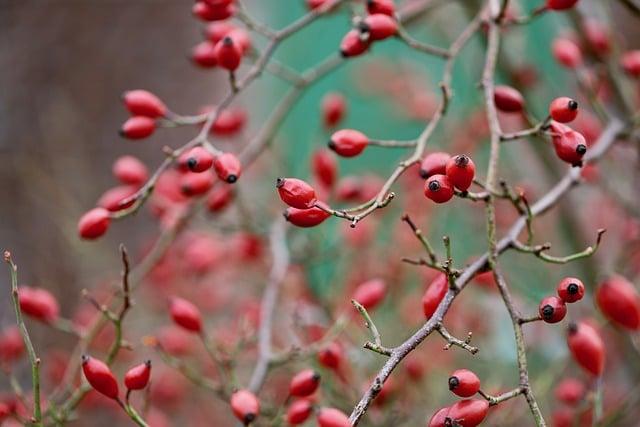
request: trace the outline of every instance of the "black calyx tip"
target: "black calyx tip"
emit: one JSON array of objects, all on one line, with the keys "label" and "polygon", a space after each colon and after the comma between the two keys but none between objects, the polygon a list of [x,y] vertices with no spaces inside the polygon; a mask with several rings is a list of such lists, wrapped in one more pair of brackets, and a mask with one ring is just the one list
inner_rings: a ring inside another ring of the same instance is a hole
[{"label": "black calyx tip", "polygon": [[573,322],[570,322],[568,326],[568,331],[569,335],[572,335],[578,332],[578,327],[577,323]]},{"label": "black calyx tip", "polygon": [[187,185],[183,185],[182,187],[181,185],[181,192],[186,195],[191,195],[191,187]]},{"label": "black calyx tip", "polygon": [[238,178],[237,175],[231,174],[226,178],[226,182],[231,184],[236,182]]},{"label": "black calyx tip", "polygon": [[542,309],[542,314],[545,319],[549,319],[553,316],[554,312],[554,308],[550,305],[545,305]]},{"label": "black calyx tip", "polygon": [[440,183],[436,180],[429,182],[428,187],[430,191],[435,192],[439,191],[441,187]]},{"label": "black calyx tip", "polygon": [[146,366],[150,368],[152,364],[151,360],[147,360],[144,362]]},{"label": "black calyx tip", "polygon": [[366,23],[364,21],[360,21],[362,22],[358,23],[357,27],[360,31],[362,33],[369,33],[370,31],[370,26]]},{"label": "black calyx tip", "polygon": [[331,139],[330,139],[327,144],[328,148],[335,151],[336,147],[336,143]]},{"label": "black calyx tip", "polygon": [[453,391],[454,389],[458,387],[460,383],[459,379],[455,376],[451,376],[448,380],[448,382],[449,390]]},{"label": "black calyx tip", "polygon": [[186,163],[189,169],[192,170],[197,166],[198,162],[196,158],[195,157],[191,157],[187,159]]},{"label": "black calyx tip", "polygon": [[368,7],[375,5],[375,0],[367,0],[366,2],[367,6],[370,6]]},{"label": "black calyx tip", "polygon": [[456,166],[461,167],[466,167],[468,164],[470,160],[468,156],[464,155],[458,155],[457,157],[456,155],[455,162]]},{"label": "black calyx tip", "polygon": [[124,137],[126,137],[126,133],[124,129],[120,128],[118,131],[119,136]]},{"label": "black calyx tip", "polygon": [[227,46],[231,46],[234,44],[233,40],[230,36],[226,36],[222,39],[223,45]]},{"label": "black calyx tip", "polygon": [[276,188],[280,188],[284,185],[285,181],[285,178],[280,177],[276,179]]},{"label": "black calyx tip", "polygon": [[577,101],[573,100],[570,100],[568,103],[568,108],[571,110],[576,110],[578,109],[578,105]]},{"label": "black calyx tip", "polygon": [[343,49],[342,48],[339,52],[341,56],[341,57],[345,58],[349,57],[349,55],[347,51]]},{"label": "black calyx tip", "polygon": [[83,365],[87,363],[88,363],[89,359],[90,361],[90,356],[86,355],[88,354],[84,354],[81,356],[81,360]]},{"label": "black calyx tip", "polygon": [[447,417],[446,417],[444,422],[444,426],[447,427],[453,427],[454,423],[454,422],[451,418]]},{"label": "black calyx tip", "polygon": [[288,209],[287,208],[284,212],[283,210],[283,216],[287,222],[288,220],[289,222],[290,213]]},{"label": "black calyx tip", "polygon": [[422,169],[421,168],[419,172],[420,176],[424,179],[427,179],[429,176],[428,172],[426,170]]},{"label": "black calyx tip", "polygon": [[312,379],[315,383],[316,382],[320,381],[321,377],[321,375],[317,372],[314,371],[313,376],[312,374]]},{"label": "black calyx tip", "polygon": [[580,155],[584,155],[587,151],[587,148],[585,144],[578,144],[576,148],[576,153]]},{"label": "black calyx tip", "polygon": [[578,293],[579,291],[579,286],[575,283],[570,283],[567,288],[567,292],[572,295],[574,295]]},{"label": "black calyx tip", "polygon": [[243,421],[245,425],[248,425],[253,422],[256,418],[256,414],[250,413],[249,413],[244,416]]}]

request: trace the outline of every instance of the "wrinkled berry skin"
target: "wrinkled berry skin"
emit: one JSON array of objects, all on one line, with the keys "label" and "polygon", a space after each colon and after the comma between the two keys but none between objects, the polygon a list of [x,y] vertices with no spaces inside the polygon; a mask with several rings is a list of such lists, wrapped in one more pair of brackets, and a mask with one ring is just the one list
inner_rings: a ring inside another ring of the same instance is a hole
[{"label": "wrinkled berry skin", "polygon": [[467,398],[476,394],[480,389],[480,380],[474,372],[466,369],[461,369],[453,372],[448,380],[449,390],[458,396]]},{"label": "wrinkled berry skin", "polygon": [[617,275],[609,278],[600,284],[597,289],[595,295],[595,300],[598,307],[603,314],[611,321],[620,326],[634,331],[640,329],[640,297],[637,291],[634,287],[626,278]]},{"label": "wrinkled berry skin", "polygon": [[425,196],[436,203],[446,203],[454,196],[454,189],[449,179],[446,175],[441,175],[437,174],[430,177],[426,182],[424,188],[424,192]]},{"label": "wrinkled berry skin", "polygon": [[276,182],[276,187],[282,201],[293,208],[302,209],[310,209],[316,202],[317,200],[314,188],[304,181],[296,178],[278,178]]},{"label": "wrinkled berry skin", "polygon": [[585,291],[585,287],[583,283],[579,279],[571,277],[567,277],[560,282],[557,287],[557,293],[560,298],[566,303],[572,303],[576,302],[580,300],[584,297]]},{"label": "wrinkled berry skin", "polygon": [[570,98],[566,97],[560,97],[553,100],[550,105],[549,109],[549,113],[553,120],[562,123],[568,123],[576,119],[578,115],[578,103],[574,100]]},{"label": "wrinkled berry skin", "polygon": [[598,331],[592,326],[584,321],[577,323],[571,323],[568,328],[567,339],[568,346],[574,360],[586,371],[596,376],[600,376],[604,370],[605,360],[605,345]]},{"label": "wrinkled berry skin", "polygon": [[539,314],[543,321],[551,324],[560,322],[566,316],[567,310],[565,302],[561,298],[554,296],[550,296],[545,298],[540,302],[539,309]]}]

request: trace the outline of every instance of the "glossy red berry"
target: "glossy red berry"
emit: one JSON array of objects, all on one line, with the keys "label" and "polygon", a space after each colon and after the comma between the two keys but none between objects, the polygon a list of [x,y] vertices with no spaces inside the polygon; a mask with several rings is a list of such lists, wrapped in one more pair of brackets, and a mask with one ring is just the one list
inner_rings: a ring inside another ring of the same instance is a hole
[{"label": "glossy red berry", "polygon": [[444,203],[450,200],[454,194],[454,189],[452,183],[446,175],[435,174],[428,178],[424,187],[424,195],[428,198],[437,203]]},{"label": "glossy red berry", "polygon": [[191,149],[180,156],[179,163],[182,168],[190,170],[192,172],[198,173],[203,172],[211,168],[214,161],[214,157],[211,152],[203,147],[198,146]]},{"label": "glossy red berry", "polygon": [[98,238],[105,234],[110,224],[110,214],[106,209],[99,207],[86,212],[80,219],[78,223],[78,232],[81,238],[90,240]]},{"label": "glossy red berry", "polygon": [[299,209],[309,209],[317,202],[314,188],[304,181],[296,178],[278,178],[276,182],[276,187],[280,197],[283,202],[292,207]]},{"label": "glossy red berry", "polygon": [[572,303],[578,301],[582,299],[585,293],[585,286],[579,279],[571,277],[567,277],[560,282],[557,287],[557,293],[560,298],[566,303]]},{"label": "glossy red berry", "polygon": [[308,209],[300,209],[289,207],[284,212],[284,216],[287,221],[296,226],[306,228],[317,226],[331,216],[329,213],[317,207],[312,207]]},{"label": "glossy red berry", "polygon": [[241,47],[230,36],[226,36],[221,40],[215,44],[214,49],[215,58],[218,66],[226,69],[230,71],[235,71],[241,63],[242,53]]},{"label": "glossy red berry", "polygon": [[547,0],[546,2],[546,6],[548,9],[555,10],[565,10],[574,7],[578,0]]},{"label": "glossy red berry", "polygon": [[462,427],[474,427],[480,424],[487,416],[489,407],[489,403],[483,399],[466,399],[457,402],[449,408],[447,415],[448,419],[456,423]]},{"label": "glossy red berry", "polygon": [[466,191],[471,185],[475,176],[475,165],[471,159],[465,155],[457,155],[449,160],[446,165],[446,175],[452,185],[462,191]]},{"label": "glossy red berry", "polygon": [[578,113],[578,103],[574,100],[570,98],[566,97],[559,97],[552,101],[549,107],[549,113],[552,118],[556,121],[562,123],[567,123],[573,121],[577,117]]},{"label": "glossy red berry", "polygon": [[556,122],[551,122],[550,129],[553,145],[557,156],[562,160],[574,166],[582,166],[582,160],[587,151],[587,144],[583,135],[567,126]]},{"label": "glossy red berry", "polygon": [[440,409],[432,416],[427,425],[427,427],[445,427],[445,423],[447,419],[447,415],[449,411],[449,407],[445,407]]},{"label": "glossy red berry", "polygon": [[18,359],[23,355],[25,348],[23,339],[18,326],[15,325],[8,327],[0,332],[0,363],[6,363]]},{"label": "glossy red berry", "polygon": [[539,305],[539,314],[544,322],[553,324],[560,322],[566,316],[567,310],[565,302],[561,298],[554,296],[550,296],[542,299]]},{"label": "glossy red berry", "polygon": [[346,112],[346,100],[342,94],[335,92],[331,92],[324,96],[321,103],[321,108],[324,125],[329,128],[332,128],[342,121]]},{"label": "glossy red berry", "polygon": [[348,129],[344,129],[336,132],[332,135],[328,145],[328,147],[342,157],[353,157],[358,155],[367,147],[369,140],[366,135],[356,130]]},{"label": "glossy red berry", "polygon": [[199,310],[193,303],[181,298],[175,297],[170,300],[170,313],[173,320],[176,324],[189,331],[193,332],[200,333],[202,329],[202,318]]},{"label": "glossy red berry", "polygon": [[291,404],[287,410],[286,418],[288,423],[291,425],[297,425],[302,424],[309,418],[313,411],[313,406],[312,402],[307,399],[298,399]]},{"label": "glossy red berry", "polygon": [[557,38],[552,45],[552,53],[557,62],[568,68],[577,68],[582,62],[582,53],[580,47],[573,41],[567,38]]},{"label": "glossy red berry", "polygon": [[214,181],[214,176],[209,170],[202,173],[197,173],[187,172],[180,177],[180,189],[182,194],[189,197],[201,196],[209,191],[213,185]]},{"label": "glossy red berry", "polygon": [[232,187],[228,186],[218,186],[213,188],[207,197],[207,202],[206,200],[207,207],[210,212],[215,213],[220,212],[230,205],[233,200],[234,193]]},{"label": "glossy red berry", "polygon": [[517,112],[521,112],[524,108],[525,103],[524,98],[518,90],[512,87],[503,85],[495,86],[494,93],[494,100],[496,107],[501,111],[510,113]]},{"label": "glossy red berry", "polygon": [[249,425],[256,419],[260,411],[260,404],[258,398],[251,392],[247,390],[238,390],[231,395],[231,407],[234,414],[244,425]]},{"label": "glossy red berry", "polygon": [[301,397],[306,397],[312,395],[318,388],[321,378],[319,374],[311,369],[306,369],[295,375],[292,379],[289,386],[289,392],[290,396]]},{"label": "glossy red berry", "polygon": [[633,50],[623,53],[621,61],[622,67],[627,74],[633,77],[640,77],[640,50]]},{"label": "glossy red berry", "polygon": [[451,157],[448,153],[442,152],[434,152],[425,156],[421,163],[419,172],[421,177],[425,179],[435,174],[446,175],[446,166],[449,161]]},{"label": "glossy red berry", "polygon": [[[105,209],[111,212],[115,212],[131,206],[136,201],[130,198],[137,192],[137,186],[123,185],[108,189],[100,198],[97,203],[97,206]],[[128,203],[123,203],[123,201],[131,199]]]},{"label": "glossy red berry", "polygon": [[367,10],[369,14],[384,14],[393,17],[395,14],[395,6],[393,0],[367,0]]},{"label": "glossy red berry", "polygon": [[215,53],[215,45],[211,42],[205,41],[195,45],[192,49],[191,54],[191,58],[194,63],[199,66],[203,68],[211,68],[217,66],[217,61]]},{"label": "glossy red berry", "polygon": [[337,180],[338,170],[338,165],[334,154],[329,149],[320,149],[315,151],[312,157],[312,170],[317,181],[321,183],[326,188],[332,188]]},{"label": "glossy red berry", "polygon": [[118,179],[122,184],[137,185],[142,185],[148,178],[148,169],[137,157],[126,155],[118,158],[114,163],[112,168],[112,172],[116,179]]},{"label": "glossy red berry", "polygon": [[230,18],[235,12],[235,7],[231,4],[225,6],[221,5],[217,5],[213,6],[209,2],[205,1],[197,1],[194,5],[192,9],[192,13],[197,17],[205,21],[215,21],[224,20]]},{"label": "glossy red berry", "polygon": [[219,179],[230,184],[235,183],[240,177],[242,168],[239,160],[233,153],[224,153],[216,156],[213,163],[214,169]]},{"label": "glossy red berry", "polygon": [[333,408],[323,408],[319,410],[317,417],[318,427],[350,427],[351,425],[348,417],[341,411],[337,409]]},{"label": "glossy red berry", "polygon": [[592,326],[584,321],[579,323],[571,323],[568,328],[567,341],[569,349],[575,361],[586,371],[596,376],[600,376],[604,370],[605,360],[605,348],[604,343],[598,331]]},{"label": "glossy red berry", "polygon": [[615,275],[609,278],[599,285],[595,294],[595,300],[598,307],[603,314],[611,321],[618,325],[631,330],[636,330],[640,329],[640,297],[637,291],[634,287],[625,277]]},{"label": "glossy red berry", "polygon": [[336,370],[342,363],[344,357],[344,353],[342,347],[337,342],[333,341],[318,353],[318,360],[321,365],[327,368]]},{"label": "glossy red berry", "polygon": [[556,387],[554,393],[555,398],[560,401],[566,404],[571,405],[576,405],[581,401],[585,394],[586,389],[584,384],[579,380],[572,378],[568,378],[561,381]]},{"label": "glossy red berry", "polygon": [[145,116],[134,116],[125,121],[121,128],[119,133],[123,137],[134,140],[147,138],[154,133],[156,126],[155,120]]},{"label": "glossy red berry", "polygon": [[124,383],[127,389],[132,390],[140,390],[145,388],[149,382],[151,371],[151,361],[147,359],[147,361],[131,368],[126,372],[124,379]]},{"label": "glossy red berry", "polygon": [[369,41],[362,38],[361,33],[357,30],[350,30],[343,38],[340,45],[340,52],[342,56],[346,58],[351,57],[359,56],[367,51],[370,45]]},{"label": "glossy red berry", "polygon": [[234,44],[238,46],[242,55],[246,54],[250,50],[252,45],[251,38],[249,34],[245,29],[241,28],[236,28],[228,33],[228,37],[229,37],[233,40]]},{"label": "glossy red berry", "polygon": [[59,315],[59,305],[55,297],[47,290],[43,288],[39,288],[24,286],[20,286],[18,295],[19,303],[22,312],[31,317],[46,323],[50,323],[56,320]]},{"label": "glossy red berry", "polygon": [[156,118],[165,116],[167,112],[167,106],[154,94],[145,90],[131,90],[133,91],[128,91],[123,94],[123,100],[128,111],[135,116],[144,116],[152,118]]},{"label": "glossy red berry", "polygon": [[207,39],[214,44],[221,40],[230,33],[237,28],[237,27],[230,22],[226,21],[220,22],[214,22],[207,24],[204,32]]},{"label": "glossy red berry", "polygon": [[463,397],[470,397],[476,394],[480,388],[480,380],[474,372],[466,369],[460,369],[453,372],[449,378],[448,381],[449,390],[458,396]]},{"label": "glossy red berry", "polygon": [[384,281],[380,279],[371,279],[359,285],[355,291],[352,298],[362,305],[365,309],[370,310],[374,308],[381,303],[385,296],[387,287]]},{"label": "glossy red berry", "polygon": [[118,384],[113,374],[108,366],[104,362],[86,355],[82,355],[82,368],[86,379],[93,388],[100,393],[112,399],[117,399],[119,393]]},{"label": "glossy red berry", "polygon": [[361,24],[361,30],[368,33],[371,41],[382,40],[394,36],[397,32],[397,23],[395,19],[385,14],[373,14],[366,17]]},{"label": "glossy red berry", "polygon": [[440,273],[429,285],[424,294],[422,299],[423,311],[426,318],[429,319],[435,312],[438,306],[444,297],[448,289],[448,278],[444,273]]}]

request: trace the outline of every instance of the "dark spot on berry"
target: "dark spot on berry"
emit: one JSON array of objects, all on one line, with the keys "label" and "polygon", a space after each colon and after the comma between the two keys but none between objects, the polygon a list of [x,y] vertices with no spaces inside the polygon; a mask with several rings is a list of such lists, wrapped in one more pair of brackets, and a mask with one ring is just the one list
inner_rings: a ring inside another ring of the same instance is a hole
[{"label": "dark spot on berry", "polygon": [[427,179],[429,176],[428,172],[426,170],[422,169],[421,168],[419,172],[420,176],[424,179]]},{"label": "dark spot on berry", "polygon": [[193,170],[197,165],[198,163],[197,159],[193,157],[190,157],[187,161],[186,163],[189,169]]},{"label": "dark spot on berry", "polygon": [[453,390],[459,386],[460,382],[458,378],[454,376],[453,376],[448,379],[449,390]]},{"label": "dark spot on berry", "polygon": [[545,305],[542,309],[542,314],[545,319],[549,319],[553,316],[554,312],[554,308],[550,305]]},{"label": "dark spot on berry", "polygon": [[577,294],[579,290],[579,286],[577,284],[573,283],[572,283],[568,285],[567,289],[568,293],[573,295]]},{"label": "dark spot on berry", "polygon": [[428,187],[430,191],[435,192],[439,191],[441,187],[440,183],[438,181],[434,180],[434,181],[429,182]]},{"label": "dark spot on berry", "polygon": [[458,155],[460,156],[456,156],[455,161],[456,166],[462,167],[466,167],[470,160],[468,156],[464,155]]},{"label": "dark spot on berry", "polygon": [[256,419],[256,415],[252,413],[250,413],[245,415],[243,420],[245,424],[245,425],[249,425],[251,423]]},{"label": "dark spot on berry", "polygon": [[578,145],[576,148],[576,153],[581,154],[579,155],[583,155],[586,153],[587,149],[586,145],[582,144],[578,144]]},{"label": "dark spot on berry", "polygon": [[226,180],[227,183],[235,183],[237,181],[238,177],[236,175],[232,174],[228,176]]},{"label": "dark spot on berry", "polygon": [[279,177],[276,181],[276,188],[279,188],[283,186],[285,182],[285,178]]},{"label": "dark spot on berry", "polygon": [[571,110],[577,110],[578,108],[578,103],[574,100],[570,100],[568,103],[568,108]]},{"label": "dark spot on berry", "polygon": [[575,334],[578,330],[578,326],[575,322],[571,322],[568,326],[568,331],[569,335],[571,335]]}]

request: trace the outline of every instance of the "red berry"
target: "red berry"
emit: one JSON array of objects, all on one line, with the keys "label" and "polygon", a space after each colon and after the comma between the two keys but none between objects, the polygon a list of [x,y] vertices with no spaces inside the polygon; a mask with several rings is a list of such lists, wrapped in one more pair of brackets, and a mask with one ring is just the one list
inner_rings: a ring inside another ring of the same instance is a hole
[{"label": "red berry", "polygon": [[238,27],[227,21],[223,21],[221,22],[213,22],[207,25],[205,29],[205,34],[206,38],[214,44],[221,40],[232,31]]},{"label": "red berry", "polygon": [[568,330],[567,341],[569,349],[575,361],[585,370],[596,376],[600,376],[604,370],[605,358],[605,348],[604,343],[598,331],[587,323],[581,322],[579,323],[570,323]]},{"label": "red berry", "polygon": [[317,201],[314,189],[309,184],[302,180],[295,178],[278,178],[276,182],[276,187],[280,197],[283,202],[292,207],[299,209],[310,209]]},{"label": "red berry", "polygon": [[367,0],[367,10],[369,14],[384,14],[393,17],[395,14],[395,6],[393,0]]},{"label": "red berry", "polygon": [[608,28],[603,25],[599,22],[588,18],[583,25],[584,35],[590,46],[598,55],[607,55],[611,50],[611,39]]},{"label": "red berry", "polygon": [[557,38],[552,45],[552,50],[554,58],[561,64],[568,68],[575,68],[582,63],[582,53],[579,46],[572,40],[565,38]]},{"label": "red berry", "polygon": [[343,119],[346,112],[346,102],[344,96],[339,93],[333,92],[325,95],[322,100],[321,104],[321,108],[324,125],[329,128],[336,126]]},{"label": "red berry", "polygon": [[637,291],[631,283],[625,278],[621,276],[612,276],[599,285],[596,291],[595,300],[598,307],[605,316],[611,321],[618,325],[632,330],[636,330],[640,329],[640,297]]},{"label": "red berry", "polygon": [[445,407],[440,409],[433,415],[428,424],[427,427],[445,427],[445,424],[447,419],[447,415],[449,411],[449,407]]},{"label": "red berry", "polygon": [[440,273],[430,284],[423,295],[422,302],[424,315],[428,320],[434,314],[438,306],[444,297],[448,289],[448,278],[444,273]]},{"label": "red berry", "polygon": [[242,55],[242,49],[234,39],[227,35],[222,40],[215,44],[214,48],[214,52],[217,64],[217,65],[230,71],[234,71],[240,66]]},{"label": "red berry", "polygon": [[622,55],[621,63],[624,70],[627,74],[633,77],[640,77],[640,50],[634,50],[626,52]]},{"label": "red berry", "polygon": [[216,213],[220,212],[226,208],[233,201],[233,197],[234,193],[231,186],[218,186],[211,190],[211,191],[207,197],[207,206],[210,212]]},{"label": "red berry", "polygon": [[23,355],[25,347],[24,346],[24,342],[18,326],[14,325],[6,328],[0,334],[0,362],[6,363],[18,359]]},{"label": "red berry", "polygon": [[553,100],[549,107],[549,113],[554,120],[561,123],[567,123],[573,121],[577,117],[578,113],[578,103],[574,100],[570,98],[566,97],[560,97]]},{"label": "red berry", "polygon": [[170,313],[173,320],[176,324],[189,331],[200,333],[202,329],[202,321],[199,309],[192,303],[184,299],[176,297],[173,297],[170,302]]},{"label": "red berry", "polygon": [[552,412],[551,417],[553,427],[573,427],[574,423],[575,416],[573,411],[567,408],[556,409],[556,410]]},{"label": "red berry", "polygon": [[134,116],[125,121],[120,130],[120,135],[126,138],[135,140],[147,138],[154,133],[156,126],[154,119],[144,116]]},{"label": "red berry", "polygon": [[368,50],[370,44],[369,41],[363,41],[361,34],[358,30],[350,30],[343,38],[340,45],[340,51],[342,56],[346,58],[358,56],[364,53]]},{"label": "red berry", "polygon": [[556,386],[554,394],[556,398],[560,401],[569,405],[575,405],[579,403],[582,399],[585,393],[585,388],[584,384],[580,381],[572,378],[568,378],[563,380]]},{"label": "red berry", "polygon": [[458,155],[449,160],[446,165],[446,175],[452,185],[462,191],[466,191],[472,184],[475,174],[475,166],[472,160],[467,155]]},{"label": "red berry", "polygon": [[108,366],[104,362],[86,355],[82,355],[82,368],[86,379],[93,388],[100,393],[112,399],[117,399],[119,393],[118,384],[113,374]]},{"label": "red berry", "polygon": [[213,185],[214,181],[213,175],[209,170],[202,173],[196,173],[188,172],[180,177],[180,189],[183,195],[190,197],[203,195],[209,191]]},{"label": "red berry", "polygon": [[215,53],[215,45],[207,40],[196,45],[192,49],[191,54],[191,58],[194,63],[199,66],[203,68],[211,68],[217,66],[217,61]]},{"label": "red berry", "polygon": [[287,421],[290,425],[297,425],[302,424],[308,419],[311,414],[313,410],[313,404],[307,399],[300,399],[293,402],[288,408],[286,417]]},{"label": "red berry", "polygon": [[247,115],[245,110],[241,108],[229,108],[220,111],[211,129],[211,133],[220,136],[231,136],[239,132],[244,126],[247,120]]},{"label": "red berry", "polygon": [[198,173],[208,170],[213,165],[214,157],[211,152],[203,147],[198,146],[193,148],[182,155],[179,160],[180,166],[193,172]]},{"label": "red berry", "polygon": [[131,368],[126,372],[124,379],[124,383],[128,390],[140,390],[145,388],[149,382],[151,370],[151,361],[147,359],[147,361]]},{"label": "red berry", "polygon": [[232,394],[230,403],[234,414],[240,421],[246,425],[250,424],[258,417],[260,410],[260,404],[258,398],[251,392],[247,390],[238,390]]},{"label": "red berry", "polygon": [[134,195],[137,191],[137,187],[133,186],[124,185],[112,188],[106,191],[100,198],[97,203],[97,206],[106,209],[111,212],[115,212],[131,206],[135,201],[133,199],[124,204],[122,202]]},{"label": "red berry", "polygon": [[350,427],[351,425],[348,417],[344,413],[337,409],[333,408],[322,408],[318,413],[317,417],[318,427]]},{"label": "red berry", "polygon": [[329,1],[333,1],[331,0],[306,0],[306,3],[309,10],[312,10],[321,7],[321,6]]},{"label": "red berry", "polygon": [[199,18],[205,21],[215,21],[228,19],[230,17],[235,13],[235,7],[231,4],[225,6],[221,5],[212,6],[209,2],[203,1],[199,1],[194,4],[192,9],[192,13]]},{"label": "red berry", "polygon": [[369,140],[366,135],[356,130],[346,129],[335,132],[332,136],[327,146],[339,155],[345,157],[353,157],[358,155],[367,147]]},{"label": "red berry", "polygon": [[320,375],[311,369],[306,369],[295,375],[292,379],[289,386],[289,395],[297,397],[306,397],[313,394],[318,388],[320,381]]},{"label": "red berry", "polygon": [[230,184],[235,183],[241,175],[241,165],[239,160],[233,153],[224,153],[215,157],[213,165],[218,178]]},{"label": "red berry", "polygon": [[421,177],[425,179],[433,175],[439,174],[442,175],[446,174],[446,166],[451,157],[448,153],[442,152],[434,152],[425,156],[421,163],[420,170],[419,172]]},{"label": "red berry", "polygon": [[447,416],[450,420],[457,423],[462,427],[474,427],[480,424],[488,414],[489,404],[485,399],[466,399],[457,402],[449,408]]},{"label": "red berry", "polygon": [[474,372],[466,369],[460,369],[453,372],[449,378],[448,381],[449,390],[458,396],[463,397],[471,397],[479,391],[480,387],[480,380]]},{"label": "red berry", "polygon": [[521,112],[524,108],[525,101],[521,93],[516,89],[509,86],[501,85],[494,88],[494,103],[498,109],[504,112]]},{"label": "red berry", "polygon": [[235,45],[239,47],[240,51],[243,55],[250,50],[252,44],[250,36],[248,32],[242,28],[235,28],[227,34],[233,40]]},{"label": "red berry", "polygon": [[296,226],[306,228],[317,226],[326,220],[331,215],[318,207],[313,207],[306,209],[300,209],[289,207],[284,211],[284,216],[287,221]]},{"label": "red berry", "polygon": [[321,365],[328,368],[333,369],[337,369],[341,364],[344,356],[342,348],[337,342],[333,341],[326,347],[318,353],[318,360]]},{"label": "red berry", "polygon": [[454,194],[454,188],[448,177],[445,175],[436,174],[428,178],[424,187],[424,195],[428,198],[437,203],[444,203],[450,200]]},{"label": "red berry", "polygon": [[366,17],[361,24],[361,28],[363,32],[368,32],[371,41],[382,40],[394,36],[397,32],[397,23],[395,19],[385,14],[373,14]]},{"label": "red berry", "polygon": [[105,234],[110,224],[110,214],[106,209],[98,207],[100,208],[95,208],[85,213],[80,219],[78,223],[78,232],[81,238],[86,239],[95,239]]},{"label": "red berry", "polygon": [[567,277],[560,282],[557,287],[557,293],[560,298],[566,303],[572,303],[578,301],[582,299],[585,293],[585,288],[583,283],[578,279],[571,277]]},{"label": "red berry", "polygon": [[148,169],[140,160],[133,156],[127,155],[118,158],[114,163],[112,169],[112,173],[118,180],[124,184],[137,185],[142,185],[148,178]]},{"label": "red berry", "polygon": [[577,0],[547,0],[546,5],[547,8],[553,10],[565,10],[574,7],[574,5],[579,1]]},{"label": "red berry", "polygon": [[47,290],[43,288],[37,288],[24,286],[20,286],[18,295],[20,308],[23,313],[34,318],[46,323],[50,323],[56,320],[59,314],[59,305],[55,297]]},{"label": "red berry", "polygon": [[123,94],[123,100],[126,107],[133,116],[143,116],[151,118],[156,118],[165,116],[167,112],[167,106],[154,94],[145,90],[131,90],[133,91],[128,91]]},{"label": "red berry", "polygon": [[374,308],[382,302],[386,294],[386,285],[384,281],[380,279],[373,279],[360,284],[356,289],[352,298],[362,305],[365,309],[370,310]]},{"label": "red berry", "polygon": [[542,299],[539,306],[539,314],[544,321],[551,324],[560,322],[566,316],[567,310],[565,303],[561,298],[554,296],[550,296]]},{"label": "red berry", "polygon": [[315,177],[325,188],[332,188],[336,182],[338,171],[337,173],[338,165],[335,157],[328,149],[319,149],[312,155],[312,169]]},{"label": "red berry", "polygon": [[567,126],[556,122],[551,122],[550,128],[555,152],[560,159],[574,166],[582,166],[582,159],[586,153],[587,149],[586,141],[583,135]]}]

